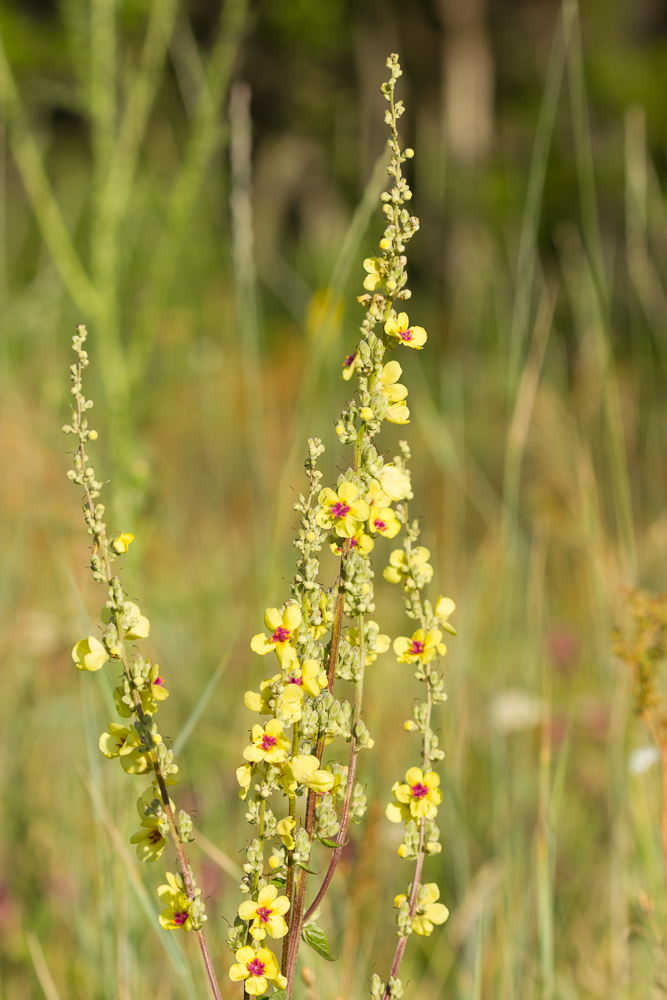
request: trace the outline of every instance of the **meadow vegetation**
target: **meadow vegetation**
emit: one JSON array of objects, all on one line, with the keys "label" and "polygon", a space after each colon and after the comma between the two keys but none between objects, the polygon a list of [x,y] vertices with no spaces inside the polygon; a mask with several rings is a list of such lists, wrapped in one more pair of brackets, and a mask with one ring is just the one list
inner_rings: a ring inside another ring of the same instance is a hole
[{"label": "meadow vegetation", "polygon": [[[376,206],[386,179],[381,97],[373,104],[388,50],[401,51],[414,157],[414,210],[423,223],[409,258],[417,321],[429,330],[429,354],[402,359],[410,387],[412,472],[437,586],[456,600],[458,637],[446,657],[447,702],[437,709],[442,762],[442,853],[428,862],[451,916],[430,938],[411,939],[401,977],[420,998],[658,998],[667,986],[659,769],[636,751],[650,741],[633,710],[631,675],[614,654],[611,627],[624,623],[629,587],[666,588],[665,389],[667,358],[667,251],[662,104],[665,43],[624,22],[620,6],[590,4],[581,23],[576,3],[534,5],[521,30],[500,4],[488,6],[498,94],[490,132],[467,143],[444,122],[438,45],[456,29],[426,4],[377,19],[373,5],[274,3],[213,5],[68,0],[56,9],[7,4],[0,13],[1,205],[0,211],[2,536],[2,862],[0,886],[0,992],[4,1000],[205,996],[206,987],[193,940],[161,931],[154,899],[163,874],[138,866],[128,842],[136,827],[135,791],[119,769],[106,767],[97,745],[113,708],[111,690],[71,669],[72,640],[93,630],[99,610],[59,432],[67,416],[70,337],[78,321],[88,324],[95,415],[114,526],[137,535],[122,564],[126,586],[152,620],[146,653],[168,672],[171,696],[161,707],[162,732],[172,738],[183,772],[178,798],[195,820],[193,860],[208,908],[207,934],[215,962],[226,963],[224,913],[234,914],[245,829],[234,771],[250,724],[241,699],[263,676],[246,640],[292,568],[295,499],[307,436],[317,435],[336,454],[333,420],[350,391],[335,375],[357,340],[359,261],[373,254],[383,224]],[[393,780],[406,769],[409,735],[399,737],[413,691],[411,675],[388,654],[366,671],[366,721],[377,743],[362,761],[370,812],[352,833],[322,915],[338,964],[312,959],[299,990],[311,1000],[367,996],[370,974],[388,968],[395,945],[392,902],[405,881],[394,857],[401,835],[383,816]],[[401,614],[400,595],[377,580],[387,620]],[[381,134],[364,125],[378,112]],[[322,571],[336,577],[334,554]]]}]

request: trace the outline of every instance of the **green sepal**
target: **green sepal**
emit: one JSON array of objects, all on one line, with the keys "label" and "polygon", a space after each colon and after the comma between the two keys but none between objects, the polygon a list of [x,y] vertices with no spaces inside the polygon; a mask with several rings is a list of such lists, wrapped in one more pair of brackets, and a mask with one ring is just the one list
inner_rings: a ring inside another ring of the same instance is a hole
[{"label": "green sepal", "polygon": [[270,996],[269,1000],[287,1000],[287,994],[286,990],[277,990]]},{"label": "green sepal", "polygon": [[328,939],[327,935],[322,928],[315,924],[310,924],[305,926],[302,932],[302,938],[307,943],[323,958],[327,961],[332,962],[337,960],[331,956]]},{"label": "green sepal", "polygon": [[316,872],[310,869],[305,865],[299,862],[295,862],[294,867],[301,869],[308,873],[308,874],[317,876],[321,874],[320,871]]}]

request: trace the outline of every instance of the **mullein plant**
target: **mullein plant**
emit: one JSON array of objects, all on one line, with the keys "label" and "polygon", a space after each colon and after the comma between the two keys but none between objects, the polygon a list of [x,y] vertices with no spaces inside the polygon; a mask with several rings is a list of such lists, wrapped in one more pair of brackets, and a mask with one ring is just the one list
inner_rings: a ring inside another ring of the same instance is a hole
[{"label": "mullein plant", "polygon": [[[256,690],[245,692],[245,707],[257,716],[236,775],[248,822],[256,830],[247,847],[241,891],[244,897],[226,937],[234,958],[228,974],[247,996],[262,996],[271,988],[277,1000],[291,999],[300,944],[304,942],[331,961],[327,936],[316,920],[347,840],[349,823],[360,823],[367,806],[363,786],[357,780],[358,754],[374,745],[363,719],[364,671],[393,645],[372,616],[375,610],[371,553],[401,534],[403,545],[390,552],[383,577],[402,589],[407,616],[416,628],[392,641],[398,663],[412,666],[425,691],[404,728],[421,736],[421,754],[394,785],[386,817],[405,828],[398,855],[413,867],[406,891],[396,897],[398,943],[386,983],[376,974],[370,983],[372,1000],[399,998],[404,992],[398,973],[410,933],[427,936],[449,916],[436,884],[423,882],[424,859],[440,852],[437,812],[442,799],[435,766],[444,756],[432,727],[432,711],[446,699],[437,660],[446,653],[442,632],[456,633],[449,621],[455,603],[442,596],[433,605],[422,593],[433,576],[429,550],[419,544],[419,523],[409,519],[408,501],[412,499],[408,444],[401,440],[399,454],[386,464],[375,443],[384,422],[406,425],[410,419],[400,361],[385,356],[399,348],[424,349],[426,330],[411,324],[401,305],[408,300],[405,247],[420,225],[407,206],[412,196],[401,166],[414,152],[399,145],[397,123],[404,110],[394,91],[401,71],[396,54],[386,60],[391,79],[381,87],[388,104],[391,190],[381,196],[387,223],[377,256],[363,261],[365,293],[357,299],[366,310],[357,347],[343,362],[343,379],[358,378],[358,389],[335,425],[340,444],[354,447],[352,462],[332,487],[324,487],[318,464],[325,450],[318,438],[308,440],[307,491],[293,504],[301,519],[295,543],[299,558],[287,601],[265,610],[265,630],[252,637],[250,650],[276,664]],[[165,907],[159,919],[164,929],[196,932],[215,998],[221,997],[202,927],[207,915],[186,854],[193,819],[170,800],[169,787],[178,781],[178,765],[159,733],[156,714],[167,693],[159,668],[126,645],[148,636],[149,621],[125,593],[113,564],[133,540],[129,532],[107,535],[98,482],[85,450],[98,435],[88,427],[87,412],[93,404],[83,396],[81,377],[88,360],[84,347],[86,332],[80,325],[72,343],[78,359],[72,367],[73,418],[64,430],[79,437],[70,478],[84,489],[84,518],[93,542],[91,564],[94,579],[108,588],[102,633],[79,641],[72,653],[77,668],[94,672],[109,663],[121,673],[115,696],[120,722],[112,722],[100,739],[101,752],[118,759],[126,773],[151,779],[138,801],[140,829],[132,838],[141,861],[157,862],[170,838],[177,849],[180,871],[168,874],[158,893]],[[312,851],[316,842],[330,853],[328,867],[311,903],[306,903]],[[341,558],[337,580],[329,589],[319,582],[319,553],[326,544]],[[350,744],[345,765],[328,757],[336,741]],[[351,701],[334,696],[336,681],[350,682],[355,693]],[[282,941],[280,961],[274,949]]]}]

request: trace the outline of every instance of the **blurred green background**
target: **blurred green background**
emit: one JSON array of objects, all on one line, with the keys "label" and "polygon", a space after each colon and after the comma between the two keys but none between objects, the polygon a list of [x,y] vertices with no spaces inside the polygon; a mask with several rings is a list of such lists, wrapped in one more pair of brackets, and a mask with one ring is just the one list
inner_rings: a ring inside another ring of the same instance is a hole
[{"label": "blurred green background", "polygon": [[[0,877],[0,995],[3,1000],[206,996],[195,942],[158,929],[154,891],[172,857],[140,870],[128,845],[139,787],[97,751],[97,738],[110,719],[110,678],[76,675],[69,650],[96,623],[104,592],[88,579],[86,535],[66,472],[69,340],[76,322],[88,323],[98,477],[106,479],[111,526],[138,536],[123,565],[127,588],[153,622],[149,645],[169,683],[161,728],[182,746],[179,803],[194,811],[200,836],[191,853],[209,902],[208,934],[227,994],[225,925],[239,903],[234,872],[247,834],[234,777],[250,719],[240,700],[266,667],[248,649],[266,607],[288,597],[294,491],[302,488],[306,436],[323,437],[328,478],[345,463],[332,428],[350,386],[338,379],[342,357],[356,344],[363,257],[372,255],[383,227],[377,203],[383,183],[385,57],[401,53],[404,136],[417,154],[408,166],[421,230],[410,247],[411,317],[430,332],[426,351],[400,356],[410,390],[411,426],[382,435],[389,455],[402,435],[414,446],[415,502],[436,567],[435,589],[458,604],[446,667],[449,698],[438,721],[443,748],[442,854],[426,864],[452,914],[444,929],[409,944],[403,975],[418,999],[658,998],[667,988],[663,929],[667,915],[659,834],[660,768],[641,769],[631,752],[649,741],[632,712],[628,677],[611,653],[610,634],[629,586],[666,587],[667,161],[667,3],[663,0],[568,0],[317,0],[3,0],[0,4],[0,390],[2,672],[1,676],[2,830]],[[330,967],[308,954],[319,984],[301,1000],[365,997],[371,970],[386,976],[394,940],[393,897],[410,878],[383,810],[392,784],[416,758],[416,743],[402,728],[416,688],[389,653],[371,667],[366,716],[377,746],[360,761],[372,806],[353,838],[322,918],[341,961]],[[380,579],[388,549],[377,544],[378,622],[392,637],[406,631],[399,595]],[[323,559],[323,574],[333,582],[335,562]]]}]

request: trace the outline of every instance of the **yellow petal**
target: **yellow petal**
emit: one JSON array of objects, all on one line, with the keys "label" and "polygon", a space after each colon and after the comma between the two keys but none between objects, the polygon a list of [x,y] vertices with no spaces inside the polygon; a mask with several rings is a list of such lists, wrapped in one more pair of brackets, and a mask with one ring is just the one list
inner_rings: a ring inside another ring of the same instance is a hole
[{"label": "yellow petal", "polygon": [[401,823],[403,820],[403,813],[399,806],[394,803],[389,803],[386,808],[386,816],[389,821],[395,823]]},{"label": "yellow petal", "polygon": [[270,631],[273,632],[283,624],[282,615],[277,608],[270,607],[266,609],[264,619],[266,628]]},{"label": "yellow petal", "polygon": [[344,481],[338,489],[338,498],[348,504],[354,503],[358,495],[358,487],[352,482]]},{"label": "yellow petal", "polygon": [[278,894],[278,889],[272,885],[268,885],[261,889],[258,894],[257,905],[262,907],[274,901]]},{"label": "yellow petal", "polygon": [[425,783],[422,769],[418,767],[411,767],[406,773],[405,778],[407,783],[412,786],[418,783]]},{"label": "yellow petal", "polygon": [[247,921],[254,919],[258,909],[258,903],[251,900],[240,903],[238,910],[238,914],[241,919]]},{"label": "yellow petal", "polygon": [[291,632],[293,632],[301,623],[302,619],[302,615],[300,607],[296,603],[292,603],[287,606],[283,615],[281,624]]},{"label": "yellow petal", "polygon": [[265,633],[259,633],[253,637],[250,644],[251,650],[260,655],[265,655],[275,649],[275,644],[270,642]]},{"label": "yellow petal", "polygon": [[244,695],[244,703],[245,707],[252,711],[261,712],[264,703],[260,694],[252,691],[246,691]]}]

